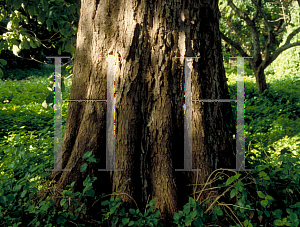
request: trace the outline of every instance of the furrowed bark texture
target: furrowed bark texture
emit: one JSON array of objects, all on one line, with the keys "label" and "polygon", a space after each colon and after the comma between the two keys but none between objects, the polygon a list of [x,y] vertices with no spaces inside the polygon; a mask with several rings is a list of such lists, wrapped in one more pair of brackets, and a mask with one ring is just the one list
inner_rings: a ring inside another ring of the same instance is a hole
[{"label": "furrowed bark texture", "polygon": [[[221,52],[221,41],[219,33],[218,21],[220,17],[217,0],[209,1],[189,0],[191,1],[175,0],[158,1],[114,0],[106,1],[82,0],[73,77],[70,99],[106,99],[107,59],[98,57],[106,57],[110,54],[121,57],[116,59],[115,72],[115,109],[116,113],[115,124],[115,168],[125,170],[121,172],[98,172],[97,169],[105,169],[106,134],[106,102],[93,103],[73,102],[69,103],[67,119],[62,149],[63,154],[62,165],[64,169],[72,169],[72,172],[53,172],[50,177],[58,181],[56,186],[61,189],[76,180],[75,189],[82,190],[82,182],[89,172],[80,173],[80,166],[85,162],[82,158],[84,153],[93,149],[94,153],[102,162],[91,166],[91,176],[97,176],[96,192],[110,193],[122,189],[123,194],[119,197],[130,207],[136,207],[129,195],[136,200],[141,211],[145,206],[147,201],[156,198],[154,209],[159,208],[165,223],[172,223],[174,213],[180,211],[194,191],[199,191],[204,187],[199,185],[196,189],[185,184],[205,184],[208,177],[215,169],[223,167],[234,168],[234,149],[232,137],[225,123],[227,118],[232,118],[230,103],[192,102],[193,169],[202,169],[198,172],[175,172],[174,169],[183,169],[184,145],[184,58],[174,58],[182,56],[188,57],[201,56],[201,59],[193,59],[192,80],[192,99],[222,99],[229,98]],[[208,193],[202,193],[200,200],[203,201],[208,197]],[[129,183],[123,183],[130,178]]]}]

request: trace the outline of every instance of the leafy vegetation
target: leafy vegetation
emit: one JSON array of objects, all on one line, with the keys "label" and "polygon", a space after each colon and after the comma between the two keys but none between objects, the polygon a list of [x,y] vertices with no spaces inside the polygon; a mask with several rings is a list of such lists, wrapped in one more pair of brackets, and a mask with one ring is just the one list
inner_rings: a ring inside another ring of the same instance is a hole
[{"label": "leafy vegetation", "polygon": [[[220,33],[222,38],[227,44],[231,46],[232,50],[237,50],[240,56],[253,58],[248,59],[256,77],[256,81],[260,94],[269,88],[266,83],[264,71],[278,56],[288,49],[296,46],[300,47],[300,42],[297,36],[300,32],[299,15],[299,11],[300,3],[292,0],[282,1],[272,0],[274,1],[262,0],[257,1],[255,0],[220,0],[219,5],[220,11],[222,15],[220,21]],[[285,42],[281,43],[285,35]]]},{"label": "leafy vegetation", "polygon": [[[0,126],[0,156],[1,160],[0,173],[0,220],[1,226],[130,226],[164,226],[159,220],[159,210],[153,211],[154,200],[149,201],[144,213],[137,209],[131,209],[120,208],[121,203],[117,192],[110,195],[95,195],[92,185],[96,178],[87,177],[83,184],[84,188],[83,192],[72,192],[72,183],[69,190],[58,192],[53,189],[53,183],[46,180],[49,173],[44,170],[53,167],[53,106],[43,106],[45,98],[48,94],[48,88],[52,86],[48,78],[53,78],[53,66],[42,71],[5,71],[5,80],[0,81],[0,116],[2,124]],[[245,113],[246,167],[254,169],[254,172],[242,172],[228,178],[224,170],[219,169],[212,174],[223,183],[219,184],[219,192],[222,196],[214,202],[214,206],[204,209],[210,198],[201,205],[197,199],[197,195],[190,197],[188,202],[183,209],[174,215],[174,226],[200,226],[204,225],[227,226],[299,226],[300,205],[299,201],[300,195],[299,189],[300,169],[299,151],[300,139],[300,93],[298,88],[300,83],[299,73],[290,73],[289,67],[295,68],[297,61],[291,60],[297,56],[299,52],[293,51],[286,54],[292,54],[288,65],[284,65],[286,71],[280,71],[280,65],[276,60],[268,70],[267,80],[270,85],[270,91],[267,96],[259,94],[256,88],[255,79],[250,70],[247,70],[245,81],[246,102]],[[231,98],[235,98],[236,88],[236,71],[229,68],[225,60],[227,75]],[[98,207],[101,203],[101,215],[90,216],[85,203],[92,199]],[[62,94],[63,99],[68,99],[71,85],[72,77],[68,77],[65,81],[65,90]],[[63,101],[62,106],[63,129],[65,124],[68,103]],[[84,157],[91,162],[98,162],[89,151]],[[61,196],[60,204],[54,205],[53,196]],[[45,199],[41,201],[36,201],[36,193],[45,195]],[[222,197],[230,199],[231,204],[222,203]],[[80,170],[84,171],[88,167],[85,163]],[[63,76],[68,72],[63,66]]]},{"label": "leafy vegetation", "polygon": [[[0,226],[14,226],[163,226],[159,219],[159,210],[153,210],[155,199],[149,201],[143,213],[139,208],[126,210],[121,207],[121,201],[118,197],[118,191],[108,195],[96,195],[92,185],[97,179],[88,176],[83,183],[83,192],[73,191],[74,182],[68,186],[70,190],[56,191],[52,182],[47,181],[48,174],[45,170],[54,167],[53,154],[54,141],[53,94],[53,66],[39,70],[11,70],[7,67],[2,67],[4,73],[0,75],[0,147]],[[245,121],[246,167],[255,171],[238,173],[231,177],[227,177],[226,170],[219,169],[212,173],[211,178],[218,179],[220,183],[218,189],[220,197],[214,201],[212,206],[205,210],[205,206],[211,199],[200,203],[196,196],[190,197],[183,209],[174,215],[174,226],[222,226],[226,227],[249,226],[299,226],[300,204],[299,180],[300,176],[300,90],[300,48],[293,47],[283,53],[265,70],[267,82],[270,86],[268,94],[259,94],[253,72],[247,60],[245,60]],[[61,51],[74,49],[67,41],[72,29],[61,17],[63,1],[37,1],[30,9],[17,0],[10,5],[13,9],[22,8],[26,15],[15,13],[11,18],[13,22],[10,27],[15,30],[0,46],[13,50],[14,46],[22,47],[40,45],[39,40],[30,35],[20,43],[16,43],[24,30],[19,29],[18,18],[26,17],[35,21],[37,26],[44,26],[58,32],[65,23],[66,27],[60,44],[55,46]],[[229,56],[224,50],[226,74],[232,100],[236,97],[236,68],[229,68],[227,61]],[[65,76],[64,87],[62,94],[63,99],[69,99],[72,77]],[[38,7],[46,10],[44,19],[33,16],[31,10]],[[62,113],[63,133],[67,114],[68,102],[62,102]],[[101,208],[101,212],[91,216],[87,203]],[[98,162],[90,150],[82,157],[89,162]],[[63,76],[72,72],[72,66],[63,67]],[[2,9],[0,16],[6,19],[9,9]],[[54,204],[53,198],[57,196],[61,197],[60,204]],[[82,164],[81,172],[90,167],[86,164]],[[69,12],[80,13],[72,6]],[[7,61],[0,59],[1,65],[5,66]],[[44,195],[42,200],[38,200],[36,195]],[[231,203],[225,203],[221,198],[227,198]],[[295,26],[291,25],[287,33],[291,32]],[[286,34],[282,39],[284,44],[287,38]],[[50,13],[58,15],[51,19]],[[245,31],[241,24],[240,30]],[[293,38],[299,40],[299,35]],[[73,29],[72,35],[77,32]]]}]

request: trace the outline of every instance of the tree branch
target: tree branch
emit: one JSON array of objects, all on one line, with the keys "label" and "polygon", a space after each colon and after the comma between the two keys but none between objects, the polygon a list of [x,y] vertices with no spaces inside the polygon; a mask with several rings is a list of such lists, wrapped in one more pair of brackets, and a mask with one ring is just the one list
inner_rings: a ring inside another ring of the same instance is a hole
[{"label": "tree branch", "polygon": [[[244,19],[247,24],[250,28],[250,30],[252,34],[252,42],[254,46],[253,60],[260,58],[261,58],[260,47],[260,45],[258,33],[257,28],[256,30],[255,25],[254,23],[245,12],[242,11],[233,4],[232,0],[228,0],[228,4],[235,12],[240,18]],[[236,49],[238,50],[237,47]]]},{"label": "tree branch", "polygon": [[262,16],[267,26],[268,30],[268,40],[266,44],[265,51],[264,50],[266,58],[266,59],[269,58],[270,52],[270,47],[273,39],[272,39],[274,35],[273,36],[271,25],[270,27],[270,23],[269,23],[267,18],[262,9],[256,1],[257,0],[251,0],[252,2],[256,7]]},{"label": "tree branch", "polygon": [[266,16],[260,6],[257,2],[256,0],[251,0],[254,5],[255,5],[257,10],[259,11],[263,18],[269,30],[271,30],[271,27],[269,23],[267,18],[266,17]]},{"label": "tree branch", "polygon": [[233,27],[230,22],[227,21],[229,20],[226,20],[229,25],[230,25],[230,29],[232,29],[232,33],[233,33],[235,37],[236,35],[237,41],[237,42],[243,44],[241,43],[245,43],[243,41],[245,38],[245,36],[242,37],[240,33],[240,32],[237,31],[234,25]]},{"label": "tree branch", "polygon": [[[252,20],[254,24],[256,20],[258,15],[258,8],[256,8],[255,13],[253,17],[253,20]],[[261,0],[258,0],[258,5],[261,6]]]},{"label": "tree branch", "polygon": [[[284,23],[282,27],[277,31],[275,33],[276,36],[281,33],[284,32],[287,25],[287,23]],[[281,19],[282,19],[282,18],[281,17]]]},{"label": "tree branch", "polygon": [[300,46],[300,41],[292,43],[286,43],[281,47],[276,50],[272,55],[271,54],[267,60],[267,58],[263,61],[262,66],[264,69],[269,65],[284,51],[288,49],[296,46]]},{"label": "tree branch", "polygon": [[285,43],[286,44],[290,43],[291,39],[297,34],[300,32],[300,27],[296,29],[291,33],[289,34]]},{"label": "tree branch", "polygon": [[237,43],[232,40],[226,36],[220,31],[221,37],[223,40],[232,46],[235,47],[235,48],[240,54],[241,55],[244,57],[249,57],[249,55],[244,51],[240,45],[240,44]]}]

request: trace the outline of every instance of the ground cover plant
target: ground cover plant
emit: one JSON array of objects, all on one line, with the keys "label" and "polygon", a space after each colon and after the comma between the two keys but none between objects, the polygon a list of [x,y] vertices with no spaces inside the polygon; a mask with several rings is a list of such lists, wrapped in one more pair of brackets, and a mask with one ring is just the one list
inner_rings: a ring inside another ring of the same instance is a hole
[{"label": "ground cover plant", "polygon": [[[53,136],[54,132],[53,107],[45,104],[45,99],[49,94],[48,88],[51,84],[49,78],[53,77],[53,66],[41,71],[5,71],[5,77],[0,82],[0,144],[0,225],[7,226],[162,226],[159,220],[159,210],[153,211],[154,199],[149,201],[147,207],[138,209],[133,207],[128,210],[121,208],[121,203],[117,192],[110,195],[95,195],[92,184],[98,179],[87,177],[83,184],[84,188],[83,192],[73,192],[71,183],[69,190],[55,191],[51,182],[47,181],[48,173],[44,170],[53,167]],[[214,201],[214,206],[205,211],[204,206],[207,202],[200,204],[196,193],[179,212],[174,215],[174,226],[299,226],[300,206],[300,194],[299,190],[300,168],[299,150],[300,144],[300,96],[299,87],[300,83],[299,70],[293,71],[286,65],[285,71],[280,71],[276,61],[269,70],[267,76],[267,82],[270,86],[268,94],[259,95],[256,86],[255,79],[249,70],[245,77],[245,90],[246,94],[245,115],[246,168],[254,168],[254,172],[241,172],[229,178],[226,171],[221,169],[214,172],[209,179],[219,179],[219,188],[209,190],[219,190],[221,196]],[[231,98],[236,98],[236,71],[225,64]],[[68,98],[73,77],[69,77],[65,82],[65,91],[62,95],[64,100]],[[101,212],[97,214],[90,214],[86,203],[91,203],[97,207],[101,206]],[[62,115],[63,129],[65,124],[68,103],[62,102]],[[94,158],[93,151],[88,151],[83,158],[90,162],[99,162]],[[53,204],[53,196],[61,196],[60,204]],[[44,200],[37,200],[36,193],[44,195]],[[81,172],[90,167],[86,164],[81,167]],[[225,203],[223,198],[230,202]]]}]

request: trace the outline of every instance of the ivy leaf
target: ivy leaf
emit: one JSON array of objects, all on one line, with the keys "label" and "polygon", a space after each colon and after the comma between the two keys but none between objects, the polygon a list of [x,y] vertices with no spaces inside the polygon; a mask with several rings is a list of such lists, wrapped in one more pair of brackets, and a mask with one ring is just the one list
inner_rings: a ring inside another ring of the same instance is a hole
[{"label": "ivy leaf", "polygon": [[38,22],[38,24],[43,24],[45,21],[45,17],[43,13],[39,13],[37,18]]},{"label": "ivy leaf", "polygon": [[156,199],[155,197],[154,199],[152,199],[149,203],[150,208],[151,207],[155,205]]},{"label": "ivy leaf", "polygon": [[189,198],[189,203],[191,207],[196,207],[196,203],[194,199],[190,197]]},{"label": "ivy leaf", "polygon": [[260,191],[257,191],[258,196],[261,198],[265,198],[267,196],[263,195],[265,194]]},{"label": "ivy leaf", "polygon": [[130,221],[128,225],[129,226],[130,226],[134,225],[134,221]]},{"label": "ivy leaf", "polygon": [[131,208],[130,207],[129,211],[131,214],[135,214],[135,210]]},{"label": "ivy leaf", "polygon": [[19,9],[21,6],[22,1],[20,0],[14,0],[13,2],[13,6],[17,9]]},{"label": "ivy leaf", "polygon": [[129,221],[129,218],[122,218],[122,222],[125,226]]},{"label": "ivy leaf", "polygon": [[235,190],[234,188],[230,193],[230,198],[234,198],[232,197],[236,196],[237,192],[236,188]]},{"label": "ivy leaf", "polygon": [[268,202],[268,200],[262,200],[261,203],[262,206],[265,207],[267,206]]},{"label": "ivy leaf", "polygon": [[51,31],[51,28],[53,24],[53,20],[52,19],[48,19],[46,22],[47,26],[47,30]]},{"label": "ivy leaf", "polygon": [[30,44],[27,40],[23,40],[23,42],[21,44],[22,48],[26,49],[30,49]]},{"label": "ivy leaf", "polygon": [[88,166],[87,163],[84,163],[81,167],[80,171],[82,172],[86,170],[87,166]]},{"label": "ivy leaf", "polygon": [[93,150],[89,151],[91,152],[87,152],[83,155],[83,159],[89,158],[92,154]]},{"label": "ivy leaf", "polygon": [[10,39],[11,43],[14,45],[19,46],[19,42],[15,39]]},{"label": "ivy leaf", "polygon": [[30,39],[30,45],[32,48],[36,48],[37,46],[32,39],[31,41]]},{"label": "ivy leaf", "polygon": [[34,7],[33,6],[29,6],[27,12],[28,10],[29,16],[30,14],[30,19],[32,19],[32,16],[36,15],[34,13]]},{"label": "ivy leaf", "polygon": [[7,66],[7,61],[3,59],[0,59],[0,63],[5,66],[6,64]]}]

